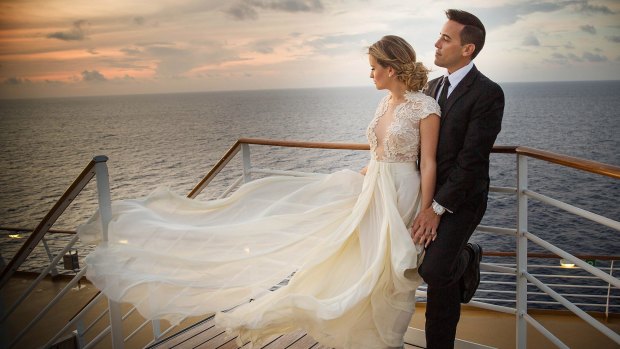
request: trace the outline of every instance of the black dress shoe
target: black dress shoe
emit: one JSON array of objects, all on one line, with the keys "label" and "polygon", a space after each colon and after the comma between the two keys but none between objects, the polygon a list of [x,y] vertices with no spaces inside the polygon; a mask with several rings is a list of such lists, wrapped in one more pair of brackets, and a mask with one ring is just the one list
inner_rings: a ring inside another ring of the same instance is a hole
[{"label": "black dress shoe", "polygon": [[475,243],[468,243],[465,248],[470,252],[470,261],[460,281],[461,295],[461,303],[468,303],[473,297],[480,283],[480,265],[482,257],[482,247]]}]

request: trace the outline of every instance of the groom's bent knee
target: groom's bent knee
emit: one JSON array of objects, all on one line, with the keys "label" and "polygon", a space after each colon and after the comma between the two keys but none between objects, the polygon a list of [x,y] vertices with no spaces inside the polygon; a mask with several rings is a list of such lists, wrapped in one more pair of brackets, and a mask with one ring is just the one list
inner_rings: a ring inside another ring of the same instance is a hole
[{"label": "groom's bent knee", "polygon": [[426,256],[422,264],[418,269],[419,274],[428,285],[434,287],[446,287],[454,282],[453,278],[454,272],[450,266],[452,264],[447,260],[440,261],[427,260]]}]

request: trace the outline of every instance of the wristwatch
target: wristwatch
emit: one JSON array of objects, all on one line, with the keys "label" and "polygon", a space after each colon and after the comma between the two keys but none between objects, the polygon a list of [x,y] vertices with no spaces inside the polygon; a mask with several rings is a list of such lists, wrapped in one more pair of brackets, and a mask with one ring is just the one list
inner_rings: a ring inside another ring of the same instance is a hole
[{"label": "wristwatch", "polygon": [[431,207],[436,215],[440,216],[445,213],[446,209],[438,203],[435,201],[434,200]]}]

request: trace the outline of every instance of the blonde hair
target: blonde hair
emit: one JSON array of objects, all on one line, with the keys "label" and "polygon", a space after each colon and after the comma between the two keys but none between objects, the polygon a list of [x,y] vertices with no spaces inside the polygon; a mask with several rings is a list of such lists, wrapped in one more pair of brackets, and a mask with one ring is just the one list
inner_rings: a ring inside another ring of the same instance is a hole
[{"label": "blonde hair", "polygon": [[400,37],[393,35],[387,35],[372,45],[368,49],[368,54],[375,58],[378,64],[385,68],[389,67],[393,68],[399,81],[403,82],[406,86],[407,90],[414,91],[419,91],[427,84],[429,70],[420,62],[416,62],[416,53],[410,44]]}]

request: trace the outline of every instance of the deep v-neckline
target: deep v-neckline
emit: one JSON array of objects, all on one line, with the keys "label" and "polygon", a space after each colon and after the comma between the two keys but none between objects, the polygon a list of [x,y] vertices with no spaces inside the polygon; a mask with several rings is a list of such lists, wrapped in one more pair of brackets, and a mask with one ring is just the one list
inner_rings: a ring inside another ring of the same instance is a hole
[{"label": "deep v-neckline", "polygon": [[388,137],[390,130],[397,120],[398,113],[402,107],[409,101],[405,98],[403,102],[397,104],[393,107],[392,114],[392,119],[385,122],[388,122],[384,129],[383,139],[381,140],[382,156],[379,156],[378,151],[380,145],[379,142],[379,138],[377,132],[377,127],[380,120],[384,118],[388,111],[390,107],[390,101],[392,100],[392,96],[388,96],[388,98],[385,102],[384,107],[379,115],[375,117],[372,129],[372,133],[374,137],[375,141],[375,147],[374,151],[376,159],[381,159],[385,158],[385,151],[387,147]]}]

